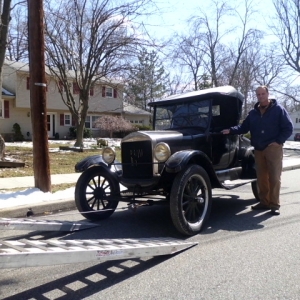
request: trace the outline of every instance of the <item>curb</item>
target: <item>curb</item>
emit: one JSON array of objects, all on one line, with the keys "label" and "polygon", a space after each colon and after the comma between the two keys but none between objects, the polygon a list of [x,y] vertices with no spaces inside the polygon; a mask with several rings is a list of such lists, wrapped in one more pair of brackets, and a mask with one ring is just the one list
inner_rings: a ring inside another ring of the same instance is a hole
[{"label": "curb", "polygon": [[14,207],[6,208],[0,210],[0,218],[27,218],[26,214],[27,214],[28,209],[31,208],[35,216],[36,215],[43,216],[57,212],[76,209],[76,207],[74,199],[63,199],[61,200],[51,201],[47,202],[32,204],[18,206]]}]

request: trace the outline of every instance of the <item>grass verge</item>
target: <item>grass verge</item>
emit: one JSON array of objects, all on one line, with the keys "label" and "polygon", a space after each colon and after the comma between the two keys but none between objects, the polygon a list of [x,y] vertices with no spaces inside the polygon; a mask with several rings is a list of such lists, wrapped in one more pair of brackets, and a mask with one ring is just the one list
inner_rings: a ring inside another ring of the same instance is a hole
[{"label": "grass verge", "polygon": [[[101,149],[85,149],[84,152],[63,151],[59,151],[57,147],[54,152],[52,147],[49,152],[50,168],[50,174],[67,174],[76,172],[74,168],[76,163],[86,157],[97,154],[101,155],[102,151]],[[21,168],[0,168],[0,178],[15,177],[30,176],[34,176],[33,165],[33,153],[32,148],[22,147],[13,147],[7,146],[5,153],[5,157],[14,160],[24,162],[25,166]]]}]

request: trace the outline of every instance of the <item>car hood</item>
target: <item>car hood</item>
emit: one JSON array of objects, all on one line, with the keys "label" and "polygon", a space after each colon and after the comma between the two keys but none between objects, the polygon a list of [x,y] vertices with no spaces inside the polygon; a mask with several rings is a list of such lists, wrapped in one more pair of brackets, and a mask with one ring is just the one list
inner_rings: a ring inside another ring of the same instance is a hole
[{"label": "car hood", "polygon": [[157,141],[171,139],[175,139],[182,138],[183,134],[177,131],[171,131],[165,130],[163,131],[140,131],[134,132],[128,135],[122,139],[121,143],[128,142],[140,141],[144,141],[148,140]]}]

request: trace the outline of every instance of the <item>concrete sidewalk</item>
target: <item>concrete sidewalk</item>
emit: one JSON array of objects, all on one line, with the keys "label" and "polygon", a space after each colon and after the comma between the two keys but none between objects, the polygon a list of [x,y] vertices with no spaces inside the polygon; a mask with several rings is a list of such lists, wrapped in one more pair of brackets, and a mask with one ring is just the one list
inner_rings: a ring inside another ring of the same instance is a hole
[{"label": "concrete sidewalk", "polygon": [[[0,178],[0,189],[10,189],[17,188],[30,187],[34,187],[34,177],[32,176],[26,176],[22,177],[2,178]],[[59,174],[51,175],[51,183],[52,185],[56,184],[67,183],[76,183],[78,178],[81,174],[82,173],[72,173],[70,174]]]},{"label": "concrete sidewalk", "polygon": [[[75,209],[75,204],[74,197],[71,198],[66,198],[58,200],[48,201],[47,202],[43,201],[33,204],[25,204],[21,201],[19,206],[14,206],[2,208],[0,210],[0,218],[25,218],[27,211],[31,207],[35,215],[43,215],[47,212],[54,212]],[[25,176],[23,177],[0,178],[0,189],[5,189],[7,190],[17,188],[34,188],[34,176]],[[51,184],[74,183],[74,187],[81,173],[74,173],[70,174],[59,174],[51,175]],[[1,193],[0,195],[0,202],[1,200]]]}]

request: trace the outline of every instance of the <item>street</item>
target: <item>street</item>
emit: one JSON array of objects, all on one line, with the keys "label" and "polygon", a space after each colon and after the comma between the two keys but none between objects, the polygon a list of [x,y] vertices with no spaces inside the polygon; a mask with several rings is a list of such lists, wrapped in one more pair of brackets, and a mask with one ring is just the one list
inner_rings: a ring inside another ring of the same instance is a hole
[{"label": "street", "polygon": [[[300,170],[283,172],[281,195],[281,216],[272,216],[267,212],[251,211],[250,206],[255,202],[250,186],[246,185],[234,190],[213,190],[214,201],[211,215],[206,229],[200,234],[188,239],[199,242],[197,246],[172,256],[113,261],[98,264],[88,263],[14,269],[5,269],[0,271],[0,299],[215,299],[300,299],[300,188],[299,184]],[[68,234],[51,232],[0,231],[0,239],[46,239],[50,238],[69,239],[133,238],[168,237],[181,238],[173,227],[168,211],[168,207],[155,206],[146,208],[140,208],[135,212],[121,209],[117,211],[108,219],[100,223],[99,227]],[[84,219],[75,211],[59,216],[50,216],[45,219],[77,221]]]}]

